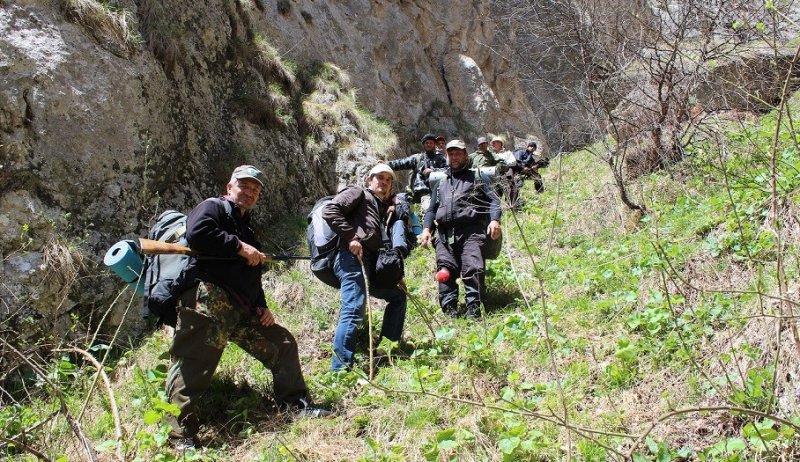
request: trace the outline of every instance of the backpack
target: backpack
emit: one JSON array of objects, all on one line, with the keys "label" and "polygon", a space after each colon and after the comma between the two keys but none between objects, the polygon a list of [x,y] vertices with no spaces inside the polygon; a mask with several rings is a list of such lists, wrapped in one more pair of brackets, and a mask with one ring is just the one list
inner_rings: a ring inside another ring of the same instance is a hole
[{"label": "backpack", "polygon": [[340,241],[338,236],[322,217],[322,210],[324,206],[331,202],[334,196],[330,195],[317,200],[307,218],[307,243],[309,247],[310,263],[310,268],[315,277],[327,285],[336,288],[340,288],[340,282],[333,269],[335,258],[339,248]]},{"label": "backpack", "polygon": [[[146,255],[143,268],[144,279],[143,314],[147,319],[151,314],[157,316],[157,326],[164,324],[175,327],[177,320],[177,305],[179,297],[185,289],[182,276],[192,257],[188,255],[174,254],[160,254],[156,255]],[[188,247],[188,243],[185,237],[187,216],[183,213],[175,210],[167,210],[158,217],[148,233],[148,239],[170,243],[177,243]],[[212,199],[222,202],[229,216],[232,212],[231,205],[226,200]]]}]

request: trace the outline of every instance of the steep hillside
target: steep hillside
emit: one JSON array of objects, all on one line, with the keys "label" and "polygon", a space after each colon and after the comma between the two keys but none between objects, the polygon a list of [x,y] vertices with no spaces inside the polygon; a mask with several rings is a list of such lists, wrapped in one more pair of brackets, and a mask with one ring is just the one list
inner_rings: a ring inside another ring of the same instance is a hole
[{"label": "steep hillside", "polygon": [[[26,428],[25,442],[53,459],[66,453],[72,461],[83,453],[62,418],[37,426],[59,406],[48,398],[52,383],[69,390],[64,403],[75,414],[89,395],[83,428],[92,446],[110,457],[117,449],[138,460],[366,460],[371,461],[414,460],[794,460],[800,455],[797,368],[800,343],[793,318],[798,301],[798,188],[800,184],[800,139],[792,124],[800,101],[792,101],[789,112],[735,122],[709,118],[703,129],[703,140],[692,145],[688,157],[669,171],[642,177],[627,186],[648,209],[644,216],[621,209],[608,167],[587,150],[555,158],[545,176],[546,192],[536,196],[527,184],[523,211],[505,213],[505,253],[488,267],[488,314],[479,322],[444,317],[436,306],[432,250],[417,249],[410,257],[406,279],[412,295],[404,342],[382,346],[391,354],[380,361],[374,381],[367,380],[367,355],[361,356],[353,373],[329,373],[330,344],[338,308],[337,293],[311,278],[304,265],[276,265],[263,279],[278,318],[300,338],[303,367],[315,398],[337,412],[335,420],[294,420],[278,412],[270,400],[270,375],[234,345],[229,347],[201,409],[203,450],[178,456],[166,448],[163,415],[172,408],[162,400],[170,332],[157,331],[136,349],[114,353],[109,363],[110,388],[89,393],[95,370],[79,357],[66,356],[49,366],[49,379],[28,390],[35,404],[9,406],[0,411],[0,423],[14,439]],[[302,242],[302,216],[271,230],[282,240]],[[116,449],[111,390],[119,411],[123,445]],[[24,446],[4,446],[5,454],[23,454]],[[379,323],[382,304],[372,300]],[[360,349],[366,352],[367,334],[365,326]]]}]

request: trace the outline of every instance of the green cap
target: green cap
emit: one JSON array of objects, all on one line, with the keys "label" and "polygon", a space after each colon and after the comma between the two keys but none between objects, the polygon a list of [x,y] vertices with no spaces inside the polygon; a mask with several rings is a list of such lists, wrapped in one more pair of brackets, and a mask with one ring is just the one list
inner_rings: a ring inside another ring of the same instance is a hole
[{"label": "green cap", "polygon": [[235,168],[233,172],[231,177],[231,181],[247,178],[253,179],[260,183],[263,188],[265,178],[264,174],[258,169],[251,165],[242,165]]}]

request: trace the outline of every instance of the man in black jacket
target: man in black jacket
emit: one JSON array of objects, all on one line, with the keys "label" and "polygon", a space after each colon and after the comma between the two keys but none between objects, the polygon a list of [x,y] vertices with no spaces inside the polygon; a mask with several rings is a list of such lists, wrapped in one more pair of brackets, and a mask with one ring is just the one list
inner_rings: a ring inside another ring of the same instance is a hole
[{"label": "man in black jacket", "polygon": [[300,416],[328,416],[331,412],[311,407],[307,399],[307,388],[301,371],[296,341],[290,332],[277,324],[266,302],[261,283],[262,264],[271,258],[259,250],[260,246],[250,225],[251,211],[255,206],[263,186],[263,174],[253,166],[243,165],[235,169],[227,186],[227,194],[223,197],[207,199],[194,208],[187,219],[186,237],[191,248],[203,256],[216,259],[195,258],[188,264],[182,279],[182,286],[189,288],[182,294],[178,309],[178,319],[171,348],[171,365],[168,373],[166,391],[170,401],[180,408],[177,418],[171,417],[172,430],[171,441],[176,448],[187,449],[194,446],[194,438],[200,427],[195,411],[195,400],[207,389],[228,341],[234,342],[262,363],[273,373],[273,390],[276,402],[283,407],[297,410]]},{"label": "man in black jacket", "polygon": [[431,172],[438,169],[442,169],[446,167],[446,160],[443,153],[436,150],[436,141],[437,137],[431,134],[426,134],[422,139],[424,151],[402,159],[393,160],[387,163],[393,171],[406,170],[411,170],[408,192],[411,193],[411,201],[414,203],[420,203],[422,212],[426,211],[430,202],[431,192],[428,179]]},{"label": "man in black jacket", "polygon": [[[338,324],[334,333],[332,369],[338,370],[352,366],[356,347],[356,331],[364,316],[367,292],[362,263],[368,275],[374,274],[377,255],[384,242],[381,227],[386,226],[390,209],[394,204],[393,183],[395,174],[388,165],[380,163],[371,169],[368,175],[368,188],[352,185],[342,190],[323,208],[322,215],[331,228],[341,238],[341,246],[335,258],[334,271],[340,282],[341,306]],[[370,279],[370,295],[388,301],[384,314],[381,335],[391,341],[400,341],[406,314],[406,293],[397,287],[378,287],[378,281]],[[405,244],[405,235],[394,235],[395,247]],[[387,227],[393,227],[390,219]]]},{"label": "man in black jacket", "polygon": [[497,240],[501,233],[500,224],[501,210],[500,199],[486,177],[478,171],[470,169],[465,144],[460,140],[452,140],[446,145],[448,166],[446,177],[440,180],[438,187],[434,188],[430,206],[424,216],[424,227],[421,237],[421,244],[426,247],[431,243],[434,223],[438,231],[436,242],[437,268],[444,269],[450,274],[439,283],[439,301],[443,312],[453,317],[458,315],[458,287],[455,281],[460,275],[465,287],[466,315],[474,319],[480,316],[480,305],[484,297],[484,288],[485,261],[482,250],[487,238]]}]

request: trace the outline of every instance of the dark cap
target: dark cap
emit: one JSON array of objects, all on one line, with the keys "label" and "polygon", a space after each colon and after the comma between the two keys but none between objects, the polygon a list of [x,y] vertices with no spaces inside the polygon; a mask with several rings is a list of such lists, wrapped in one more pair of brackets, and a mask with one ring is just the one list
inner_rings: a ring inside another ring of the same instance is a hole
[{"label": "dark cap", "polygon": [[531,142],[528,142],[527,146],[530,147],[538,147],[537,143],[533,141],[529,141]]},{"label": "dark cap", "polygon": [[446,141],[446,138],[442,135],[438,135],[435,140],[437,142],[442,141]]},{"label": "dark cap", "polygon": [[434,141],[437,139],[435,135],[428,133],[422,137],[421,142],[424,143],[429,140]]}]

